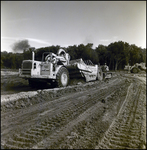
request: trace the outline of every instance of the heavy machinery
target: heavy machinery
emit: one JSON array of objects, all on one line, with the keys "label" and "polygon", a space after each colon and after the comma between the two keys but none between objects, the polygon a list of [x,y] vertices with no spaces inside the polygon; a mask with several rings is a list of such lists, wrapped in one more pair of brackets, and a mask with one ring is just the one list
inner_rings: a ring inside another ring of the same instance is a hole
[{"label": "heavy machinery", "polygon": [[141,71],[146,71],[146,68],[145,63],[141,62],[142,63],[136,63],[132,66],[129,65],[129,64],[125,66],[124,70],[128,71],[132,73],[137,73]]},{"label": "heavy machinery", "polygon": [[105,62],[105,65],[101,66],[102,71],[103,73],[103,77],[105,81],[111,78],[112,77],[112,73],[110,71],[109,73],[109,68],[106,64]]},{"label": "heavy machinery", "polygon": [[78,79],[79,78],[84,78],[86,82],[96,80],[103,80],[103,73],[100,66],[96,65],[93,64],[90,60],[84,61],[83,62],[82,58],[74,60],[70,60],[70,55],[63,50],[64,49],[59,49],[57,53],[58,54],[55,54],[51,52],[44,52],[42,55],[42,61],[38,61],[34,60],[34,50],[32,50],[32,60],[23,60],[21,69],[19,69],[19,77],[26,79],[29,81],[29,85],[33,87],[40,83],[38,82],[50,83],[52,86],[57,87],[66,87],[68,84],[70,79],[74,78]]}]

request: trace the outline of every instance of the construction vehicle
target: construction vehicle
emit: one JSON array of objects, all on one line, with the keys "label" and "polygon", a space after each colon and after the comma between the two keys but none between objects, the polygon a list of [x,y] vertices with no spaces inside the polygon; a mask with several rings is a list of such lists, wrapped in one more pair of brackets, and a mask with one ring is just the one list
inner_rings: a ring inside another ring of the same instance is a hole
[{"label": "construction vehicle", "polygon": [[34,60],[34,56],[35,54],[33,49],[32,52],[32,60],[23,60],[21,69],[19,69],[19,77],[23,78],[29,81],[29,85],[32,87],[36,86],[39,82],[50,83],[52,86],[57,87],[66,87],[68,84],[70,79],[74,78],[78,79],[79,78],[84,78],[86,82],[97,80],[103,80],[103,73],[101,67],[97,65],[95,65],[89,60],[85,60],[84,62],[82,58],[74,60],[70,60],[70,55],[63,50],[64,49],[59,49],[57,53],[58,54],[55,54],[51,52],[44,52],[42,55],[42,61],[38,61]]},{"label": "construction vehicle", "polygon": [[125,66],[124,70],[128,71],[132,73],[139,73],[141,71],[146,71],[146,68],[145,63],[141,62],[142,63],[136,63],[132,66],[129,65],[129,64]]},{"label": "construction vehicle", "polygon": [[112,73],[110,71],[109,73],[109,68],[106,64],[105,62],[105,65],[101,66],[102,71],[103,73],[103,77],[105,81],[111,78],[112,77]]}]

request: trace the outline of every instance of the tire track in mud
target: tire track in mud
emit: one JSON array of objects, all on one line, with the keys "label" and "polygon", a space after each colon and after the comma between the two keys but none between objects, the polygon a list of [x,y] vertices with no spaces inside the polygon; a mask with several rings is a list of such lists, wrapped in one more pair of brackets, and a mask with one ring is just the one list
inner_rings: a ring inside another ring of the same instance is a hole
[{"label": "tire track in mud", "polygon": [[[64,124],[66,124],[66,122],[64,123],[64,118],[66,118],[65,122],[67,120],[70,120],[70,118],[68,117],[73,116],[75,117],[76,113],[78,115],[81,111],[82,113],[82,107],[84,110],[87,109],[85,106],[87,105],[87,107],[90,107],[89,106],[91,102],[89,100],[86,104],[85,102],[84,105],[77,104],[78,107],[75,109],[71,108],[71,106],[66,110],[61,112],[61,115],[57,114],[57,116],[55,118],[47,120],[47,122],[45,121],[46,122],[41,124],[41,125],[29,130],[29,132],[28,130],[26,135],[26,131],[24,134],[22,134],[19,136],[15,138],[15,142],[13,139],[13,142],[10,138],[10,141],[7,141],[7,145],[8,143],[14,145],[12,146],[17,145],[17,143],[19,144],[18,140],[19,142],[19,140],[27,137],[28,141],[31,139],[35,138],[37,141],[38,137],[39,136],[35,136],[41,134],[43,137],[43,131],[44,133],[48,132],[48,134],[51,129],[51,131],[58,126],[57,120],[59,119],[57,118],[61,118],[58,120],[63,120],[62,123]],[[47,127],[49,124],[50,128]],[[25,143],[23,143],[23,147],[25,144]],[[68,115],[69,113],[70,115],[70,116]],[[28,146],[28,143],[26,143],[27,144]],[[7,146],[6,148],[8,148]]]},{"label": "tire track in mud", "polygon": [[[51,138],[53,138],[51,144],[50,141],[52,139],[48,138],[47,140],[41,141],[40,145],[37,146],[33,148],[42,148],[44,147],[48,149],[74,149],[93,149],[95,146],[97,142],[97,139],[101,138],[101,136],[109,126],[109,122],[111,122],[111,120],[109,117],[109,121],[103,121],[102,123],[102,116],[106,113],[104,112],[108,113],[110,112],[112,116],[111,115],[112,120],[113,118],[117,112],[117,110],[119,106],[117,104],[117,108],[115,103],[117,103],[119,101],[119,104],[121,100],[114,99],[118,97],[118,95],[123,97],[122,98],[126,95],[125,92],[127,90],[127,86],[126,85],[122,85],[125,87],[121,88],[125,91],[121,92],[121,89],[119,88],[115,91],[109,95],[107,95],[107,99],[105,96],[105,100],[103,99],[91,107],[81,114],[75,119],[68,123],[56,136],[56,134]],[[109,105],[110,109],[106,107]],[[43,144],[43,147],[40,146]],[[105,103],[104,101],[106,101],[106,105]],[[112,105],[110,104],[113,103]]]},{"label": "tire track in mud", "polygon": [[[28,108],[27,109],[27,114],[25,109],[15,110],[14,109],[12,110],[6,111],[8,112],[3,112],[1,115],[2,122],[3,122],[8,118],[15,119],[15,118],[20,116],[24,114],[27,115],[30,113],[37,113],[33,111],[37,110],[38,112],[38,104],[34,104],[34,105]],[[45,105],[47,107],[49,105],[56,105],[61,102],[65,101],[66,102],[71,101],[66,99],[70,99],[71,98],[71,94],[73,93],[67,93],[66,96],[62,96],[61,98],[53,98],[55,99],[51,98],[52,99],[48,102],[46,102],[46,101],[39,104],[39,108],[43,108],[43,112],[45,108],[44,109]],[[110,81],[110,83],[105,85],[101,87],[95,87],[101,92],[100,90],[106,90],[110,84],[118,84],[120,81],[117,79],[113,79],[115,80]],[[81,92],[77,92],[75,96],[74,94],[74,99],[82,99],[81,95],[83,94],[84,95],[83,93],[83,91],[80,91]],[[44,94],[45,95],[44,97],[42,96],[38,98],[46,99],[46,95]],[[32,99],[29,98],[29,101],[30,103]],[[89,94],[90,92],[90,91],[88,88],[86,91],[89,90]],[[25,99],[23,100],[22,98],[22,101],[26,101]],[[37,97],[33,98],[33,99],[37,99],[35,98]],[[92,89],[91,91],[93,91]],[[86,94],[85,96],[87,96]],[[84,97],[83,95],[83,99]],[[84,91],[85,92],[85,89]]]},{"label": "tire track in mud", "polygon": [[[83,113],[89,108],[93,106],[97,103],[102,99],[109,95],[110,95],[115,91],[122,85],[124,85],[124,81],[115,85],[108,87],[111,89],[107,90],[100,90],[100,94],[96,91],[91,90],[91,92],[88,96],[90,97],[88,98],[87,98],[82,95],[81,98],[73,97],[72,99],[73,103],[70,103],[71,100],[61,99],[65,101],[62,102],[67,102],[66,104],[60,103],[64,106],[60,108],[59,109],[59,104],[55,108],[55,106],[50,108],[52,113],[49,117],[47,112],[46,111],[50,109],[48,108],[47,108],[42,112],[39,115],[44,118],[38,118],[37,116],[36,122],[37,120],[38,124],[34,126],[30,126],[30,129],[28,129],[23,131],[19,130],[14,133],[13,134],[14,130],[11,134],[14,136],[8,136],[7,139],[3,138],[2,139],[2,144],[4,148],[31,148],[41,141],[45,138],[48,137],[53,143],[56,138],[57,138],[61,128],[65,126],[71,121],[73,120],[81,114]],[[58,103],[56,102],[55,101],[54,105]],[[85,99],[81,101],[80,99]],[[53,110],[57,110],[56,112]],[[46,105],[49,106],[51,105]],[[30,120],[31,122],[31,117]]]},{"label": "tire track in mud", "polygon": [[[5,113],[5,112],[1,114],[1,116],[2,122],[6,123],[5,122],[7,118],[14,120],[12,121],[15,121],[15,117],[16,118],[20,116],[23,116],[23,120],[24,119],[26,115],[27,117],[29,113],[34,114],[32,113],[36,114],[38,112],[38,108],[39,109],[40,113],[45,111],[44,109],[49,109],[48,106],[51,106],[60,105],[61,108],[61,105],[64,105],[59,103],[63,102],[61,103],[65,102],[67,104],[72,100],[66,100],[71,98],[71,95],[72,93],[67,94],[66,96],[62,96],[61,98],[58,98],[54,100],[49,100],[51,101],[47,102],[46,101],[39,104],[39,107],[38,106],[38,104],[35,104],[35,105],[28,108],[27,107],[27,111],[26,113],[26,109],[14,110],[10,110]],[[73,101],[71,102],[74,102],[76,100],[82,99],[83,98],[84,100],[86,95],[87,97],[87,93],[85,96],[81,97],[82,93],[84,95],[83,91],[79,91],[81,92],[77,92],[74,96],[73,94],[75,100]],[[109,87],[107,86],[112,86],[108,84],[102,87],[103,88],[96,87],[100,93],[101,92],[103,92],[100,90],[105,90]],[[111,85],[113,82],[113,84],[117,84],[121,81],[114,79],[116,80],[111,81]],[[46,94],[44,97],[42,96],[38,98],[46,99]],[[90,93],[94,90],[89,91],[89,93]],[[86,93],[88,89],[85,91],[84,92]],[[90,96],[90,94],[88,95]],[[25,99],[24,101],[26,101]]]},{"label": "tire track in mud", "polygon": [[[141,95],[145,95],[145,93],[143,93],[143,88],[140,83],[138,86],[132,84],[129,88],[127,97],[123,104],[117,117],[113,122],[106,133],[104,137],[96,148],[97,149],[146,149],[146,131],[145,133],[146,127],[146,120],[145,122],[146,115],[145,117],[146,112],[145,105],[146,107],[145,97],[141,98],[140,99]],[[143,112],[142,110],[143,108]]]},{"label": "tire track in mud", "polygon": [[[67,135],[70,130],[80,122],[82,122],[84,120],[96,111],[97,108],[101,106],[101,101],[99,101],[97,100],[103,99],[106,95],[106,94],[102,93],[99,95],[99,99],[97,99],[97,96],[93,97],[93,98],[91,101],[89,98],[89,101],[80,106],[76,107],[77,108],[73,110],[71,107],[71,110],[70,115],[71,115],[75,116],[71,119],[70,118],[68,119],[69,123],[65,124],[66,125],[60,128],[55,132],[49,136],[44,140],[39,143],[32,148],[42,148],[44,147],[45,146],[47,148],[53,148],[54,144],[54,142],[58,142],[55,140],[61,136],[62,137],[63,135]],[[116,90],[113,89],[108,93],[107,94],[107,96],[116,91]],[[43,147],[42,147],[42,143],[44,143],[43,146]],[[76,113],[76,115],[73,114]]]}]

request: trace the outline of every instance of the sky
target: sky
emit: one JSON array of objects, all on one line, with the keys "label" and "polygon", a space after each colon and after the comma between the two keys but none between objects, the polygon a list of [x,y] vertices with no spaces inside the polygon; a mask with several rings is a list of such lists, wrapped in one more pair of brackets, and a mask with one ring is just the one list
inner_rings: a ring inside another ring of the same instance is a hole
[{"label": "sky", "polygon": [[146,48],[146,1],[81,1],[1,1],[1,51],[13,52],[13,44],[19,41],[27,39],[31,47],[39,48],[43,47],[54,46],[58,45],[62,47],[65,47],[82,44],[93,43],[93,48],[97,47],[101,44],[107,46],[111,43],[119,41],[124,41],[142,48]]}]

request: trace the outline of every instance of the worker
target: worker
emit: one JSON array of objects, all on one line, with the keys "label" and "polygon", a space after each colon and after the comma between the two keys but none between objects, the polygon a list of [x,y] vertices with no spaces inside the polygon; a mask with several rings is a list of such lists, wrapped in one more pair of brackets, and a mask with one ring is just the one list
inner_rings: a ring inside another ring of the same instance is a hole
[{"label": "worker", "polygon": [[109,71],[109,68],[106,64],[105,62],[104,69],[105,71]]}]

